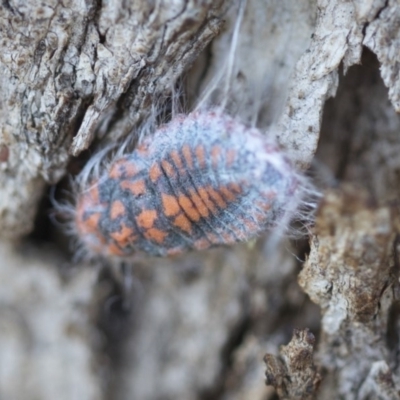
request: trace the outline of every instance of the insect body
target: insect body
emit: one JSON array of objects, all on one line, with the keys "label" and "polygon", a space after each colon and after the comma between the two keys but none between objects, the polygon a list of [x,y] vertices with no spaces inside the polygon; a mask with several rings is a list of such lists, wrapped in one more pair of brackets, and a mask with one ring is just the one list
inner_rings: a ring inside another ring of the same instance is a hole
[{"label": "insect body", "polygon": [[285,213],[285,209],[296,194],[299,182],[292,166],[277,147],[256,129],[247,127],[236,120],[216,110],[194,112],[186,116],[180,115],[148,137],[133,153],[122,156],[112,162],[104,174],[96,178],[78,195],[75,220],[76,230],[83,243],[92,251],[105,255],[128,257],[138,251],[160,256],[179,253],[189,249],[205,249],[218,244],[227,244],[250,239],[274,224]]}]

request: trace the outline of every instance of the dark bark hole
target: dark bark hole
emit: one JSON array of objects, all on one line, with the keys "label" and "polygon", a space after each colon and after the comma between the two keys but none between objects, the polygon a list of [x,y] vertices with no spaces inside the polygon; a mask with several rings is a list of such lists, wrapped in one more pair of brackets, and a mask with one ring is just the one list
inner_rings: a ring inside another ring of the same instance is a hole
[{"label": "dark bark hole", "polygon": [[51,216],[52,204],[51,200],[52,194],[52,190],[49,186],[39,204],[38,209],[34,223],[34,228],[32,232],[28,235],[27,240],[32,242],[36,245],[51,243],[55,243],[58,236],[58,232],[55,227],[51,220]]},{"label": "dark bark hole", "polygon": [[399,368],[400,356],[400,301],[396,301],[391,307],[389,314],[387,329],[387,334],[386,339],[390,357],[390,361],[393,365],[396,370]]},{"label": "dark bark hole", "polygon": [[395,167],[394,159],[388,159],[387,155],[394,152],[396,147],[400,148],[398,132],[400,125],[400,117],[396,113],[388,98],[388,90],[380,77],[379,64],[374,54],[365,48],[363,52],[361,65],[352,66],[344,76],[341,72],[336,97],[328,100],[325,104],[318,148],[316,155],[317,167],[321,172],[329,186],[344,181],[362,185],[376,198],[381,200],[400,196],[399,168]]}]

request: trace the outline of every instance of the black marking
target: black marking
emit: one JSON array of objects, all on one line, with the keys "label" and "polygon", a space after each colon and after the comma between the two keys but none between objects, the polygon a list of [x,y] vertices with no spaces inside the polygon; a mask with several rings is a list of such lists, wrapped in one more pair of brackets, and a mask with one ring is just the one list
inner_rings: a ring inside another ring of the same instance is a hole
[{"label": "black marking", "polygon": [[[163,177],[166,182],[166,183],[170,190],[171,195],[177,200],[180,209],[183,215],[184,215],[191,221],[186,214],[180,205],[178,201],[179,195],[178,197],[171,182],[161,164],[160,162],[159,165]],[[174,227],[174,233],[175,233],[179,236],[190,246],[192,245],[193,241],[191,236],[187,234],[177,227],[174,226],[170,218],[164,215],[166,219],[170,226]],[[162,209],[162,205],[161,196],[160,199],[160,209]],[[195,226],[193,223],[191,225]]]}]

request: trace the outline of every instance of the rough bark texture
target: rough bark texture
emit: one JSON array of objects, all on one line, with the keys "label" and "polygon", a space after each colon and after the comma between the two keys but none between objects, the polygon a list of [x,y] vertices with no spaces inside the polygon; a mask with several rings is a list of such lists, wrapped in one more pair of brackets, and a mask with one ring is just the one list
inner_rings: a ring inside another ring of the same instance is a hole
[{"label": "rough bark texture", "polygon": [[[223,1],[133,2],[100,2],[93,0],[83,2],[50,0],[39,5],[36,1],[7,2],[0,11],[2,71],[0,85],[2,91],[1,110],[1,143],[10,150],[0,178],[2,193],[0,207],[0,223],[2,235],[15,238],[31,231],[36,208],[46,182],[55,183],[64,175],[69,153],[75,155],[87,148],[93,140],[96,128],[102,123],[111,139],[128,134],[139,120],[151,112],[151,106],[161,94],[168,90],[209,41],[219,32],[225,7]],[[20,209],[30,210],[21,214]]]},{"label": "rough bark texture", "polygon": [[[220,76],[225,77],[238,8],[230,1],[44,1],[5,1],[0,9],[0,90],[0,237],[0,399],[13,399],[257,399],[288,398],[309,399],[396,399],[400,396],[398,251],[400,178],[400,123],[399,76],[400,6],[396,0],[247,0],[236,48],[228,99]],[[85,149],[100,148],[118,139],[137,136],[138,128],[167,99],[184,76],[188,110],[200,101],[217,104],[225,102],[228,111],[274,135],[300,169],[311,165],[313,173],[327,187],[318,212],[309,240],[282,243],[273,247],[267,237],[252,243],[165,259],[146,258],[121,266],[73,264],[66,237],[47,220],[46,189],[66,175],[68,162],[80,166],[76,156]],[[206,96],[210,84],[218,90]],[[264,354],[268,378],[265,386]]]},{"label": "rough bark texture", "polygon": [[374,204],[369,195],[358,189],[344,188],[326,193],[317,218],[310,254],[299,277],[299,283],[314,302],[320,305],[322,313],[321,337],[319,345],[319,360],[337,382],[337,393],[350,399],[363,398],[375,398],[394,399],[400,397],[400,387],[394,382],[398,379],[388,367],[394,360],[387,346],[386,336],[388,327],[389,314],[394,302],[398,301],[399,285],[397,248],[400,228],[398,210]]},{"label": "rough bark texture", "polygon": [[267,367],[266,374],[266,384],[274,386],[280,399],[285,399],[302,400],[313,399],[322,378],[313,362],[313,346],[315,342],[314,336],[306,329],[302,331],[295,330],[291,342],[286,346],[282,346],[279,358],[270,354],[265,354],[264,361]]}]

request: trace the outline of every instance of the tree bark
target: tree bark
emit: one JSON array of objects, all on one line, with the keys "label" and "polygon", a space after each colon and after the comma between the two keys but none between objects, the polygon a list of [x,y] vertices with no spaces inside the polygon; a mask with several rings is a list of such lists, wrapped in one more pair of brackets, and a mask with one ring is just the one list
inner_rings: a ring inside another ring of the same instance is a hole
[{"label": "tree bark", "polygon": [[[47,1],[39,3],[34,1],[4,1],[0,11],[0,86],[2,91],[0,113],[0,399],[272,399],[275,395],[282,399],[396,399],[400,397],[399,344],[399,261],[398,257],[400,174],[400,123],[399,76],[400,6],[396,0],[269,0],[247,0],[237,42],[231,46],[238,15],[237,3],[225,0],[131,1]],[[69,237],[48,222],[47,190],[50,184],[62,189],[72,168],[81,168],[79,155],[87,149],[91,152],[119,141],[138,139],[140,128],[165,100],[176,94],[179,81],[188,112],[200,101],[215,105],[226,104],[226,111],[274,136],[300,170],[310,169],[324,192],[309,239],[283,242],[273,248],[267,235],[255,242],[163,259],[146,257],[124,265],[74,263]],[[232,65],[228,99],[224,86]],[[234,48],[234,63],[226,64]]]}]

